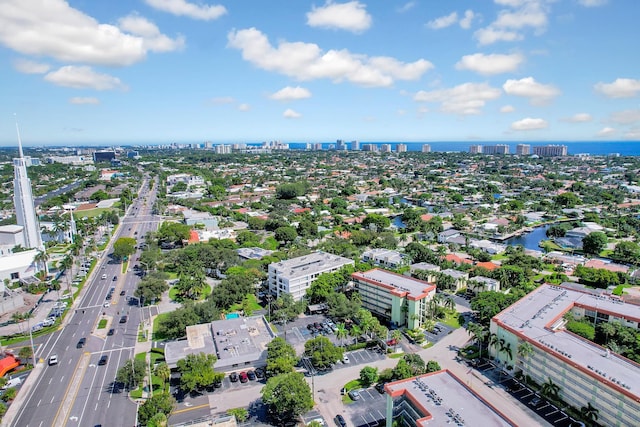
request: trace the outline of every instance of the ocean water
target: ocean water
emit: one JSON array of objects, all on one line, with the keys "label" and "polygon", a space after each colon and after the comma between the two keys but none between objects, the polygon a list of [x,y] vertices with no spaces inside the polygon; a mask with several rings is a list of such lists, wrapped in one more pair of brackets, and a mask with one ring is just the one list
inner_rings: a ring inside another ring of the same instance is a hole
[{"label": "ocean water", "polygon": [[[612,141],[608,142],[598,141],[576,142],[563,142],[559,141],[553,142],[483,142],[478,141],[472,142],[426,142],[422,143],[410,142],[374,142],[360,141],[360,148],[364,144],[372,144],[376,145],[389,144],[394,152],[397,144],[402,143],[407,144],[407,151],[421,151],[424,144],[430,144],[432,152],[468,152],[471,145],[490,145],[505,144],[510,146],[510,153],[515,153],[517,144],[529,144],[532,148],[532,152],[534,146],[557,145],[567,145],[569,155],[585,154],[600,155],[607,155],[616,153],[622,156],[640,156],[640,142],[620,141]],[[291,149],[305,149],[307,143],[300,143],[294,142],[289,144]],[[334,142],[322,143],[323,149],[328,149],[335,145],[335,141]]]}]

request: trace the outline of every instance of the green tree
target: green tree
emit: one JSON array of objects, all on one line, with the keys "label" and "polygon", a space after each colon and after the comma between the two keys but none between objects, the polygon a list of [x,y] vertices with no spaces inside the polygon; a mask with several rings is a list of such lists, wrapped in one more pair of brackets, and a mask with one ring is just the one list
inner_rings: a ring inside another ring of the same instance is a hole
[{"label": "green tree", "polygon": [[267,351],[266,370],[265,374],[268,378],[276,376],[280,374],[292,372],[298,360],[295,349],[281,337],[275,337],[267,346]]},{"label": "green tree", "polygon": [[325,336],[319,336],[307,341],[305,344],[305,355],[311,358],[314,367],[321,369],[327,368],[343,358],[343,350],[335,345]]},{"label": "green tree", "polygon": [[117,239],[113,246],[113,257],[119,260],[123,259],[129,256],[135,252],[136,241],[134,238],[126,237],[122,237]]},{"label": "green tree", "polygon": [[181,245],[183,241],[189,240],[191,228],[189,225],[173,222],[164,222],[157,231],[157,235],[159,243],[171,243]]},{"label": "green tree", "polygon": [[228,410],[227,412],[228,414],[233,416],[236,418],[237,422],[242,423],[246,421],[248,419],[249,415],[248,410],[245,408],[240,407],[238,408],[233,408]]},{"label": "green tree", "polygon": [[623,241],[616,244],[612,257],[617,260],[628,263],[636,265],[640,264],[640,246],[635,242],[627,241]]},{"label": "green tree", "polygon": [[201,389],[218,381],[221,381],[225,374],[214,372],[214,365],[217,360],[216,356],[212,354],[207,354],[202,352],[197,354],[190,354],[177,362],[177,367],[181,374],[180,383],[180,388],[186,392],[190,392]]},{"label": "green tree", "polygon": [[6,389],[3,394],[1,398],[4,402],[7,402],[12,400],[16,397],[17,393],[17,389],[15,387],[11,387],[7,389]]},{"label": "green tree", "polygon": [[298,234],[295,228],[288,226],[283,226],[285,227],[280,227],[275,230],[274,235],[277,241],[282,242],[286,245],[294,241],[298,236]]},{"label": "green tree", "polygon": [[590,255],[597,255],[606,247],[608,240],[606,234],[602,232],[593,232],[585,236],[582,241],[584,253]]},{"label": "green tree", "polygon": [[32,348],[29,346],[23,346],[25,347],[21,347],[18,353],[18,357],[22,360],[26,362],[27,362],[29,358],[33,356]]},{"label": "green tree", "polygon": [[592,405],[591,402],[587,402],[587,406],[580,407],[580,413],[583,419],[590,425],[595,425],[595,424],[599,417],[599,410]]},{"label": "green tree", "polygon": [[411,368],[408,363],[404,359],[400,359],[396,365],[393,369],[393,373],[392,377],[397,380],[409,378],[414,376]]},{"label": "green tree", "polygon": [[471,308],[479,314],[479,323],[484,326],[488,326],[491,318],[515,302],[519,297],[518,295],[510,294],[504,294],[500,292],[490,291],[485,292],[481,292],[471,300]]},{"label": "green tree", "polygon": [[143,305],[150,305],[155,301],[159,301],[162,295],[169,287],[166,280],[169,276],[163,272],[153,272],[141,279],[133,295],[141,299]]},{"label": "green tree", "polygon": [[570,192],[566,192],[559,195],[554,198],[554,202],[561,207],[566,208],[572,208],[581,203],[581,200],[574,193]]},{"label": "green tree", "polygon": [[160,393],[156,393],[148,399],[139,407],[138,414],[138,420],[141,425],[149,425],[149,421],[155,417],[160,413],[164,414],[167,419],[174,409],[176,404],[175,400],[171,394],[167,392]]},{"label": "green tree", "polygon": [[269,379],[266,384],[261,393],[263,403],[268,406],[268,413],[278,425],[283,425],[291,420],[296,419],[302,414],[312,409],[314,404],[309,385],[306,382],[302,373],[292,372],[278,375]]},{"label": "green tree", "polygon": [[163,382],[163,390],[165,389],[167,381],[170,379],[171,371],[167,363],[165,362],[161,362],[156,366],[155,371],[155,375],[159,377]]},{"label": "green tree", "polygon": [[128,359],[123,366],[118,369],[116,376],[116,381],[123,384],[124,387],[130,390],[137,388],[145,376],[146,372],[146,364],[144,360],[138,359]]},{"label": "green tree", "polygon": [[378,368],[370,366],[366,366],[360,370],[360,383],[367,387],[379,380],[378,379]]},{"label": "green tree", "polygon": [[543,396],[548,397],[555,399],[558,399],[560,394],[560,387],[552,381],[553,380],[549,377],[546,382],[541,385],[540,391]]},{"label": "green tree", "polygon": [[161,412],[159,412],[150,419],[147,423],[147,427],[167,427],[168,423],[167,415]]},{"label": "green tree", "polygon": [[378,231],[382,230],[389,227],[391,223],[389,218],[382,215],[376,214],[368,214],[364,219],[362,223],[363,227],[369,227],[374,224]]},{"label": "green tree", "polygon": [[436,372],[442,369],[438,362],[433,360],[429,360],[426,365],[426,373]]}]

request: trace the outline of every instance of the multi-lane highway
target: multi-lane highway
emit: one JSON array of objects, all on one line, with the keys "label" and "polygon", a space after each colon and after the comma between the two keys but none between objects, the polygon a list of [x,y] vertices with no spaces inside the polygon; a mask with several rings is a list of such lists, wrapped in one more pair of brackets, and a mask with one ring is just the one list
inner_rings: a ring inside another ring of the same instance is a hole
[{"label": "multi-lane highway", "polygon": [[[127,392],[114,387],[117,369],[134,356],[142,310],[137,305],[137,301],[129,298],[133,293],[139,280],[133,268],[140,253],[133,254],[128,271],[122,272],[123,263],[112,261],[108,253],[110,249],[99,260],[97,266],[80,298],[68,315],[70,319],[64,328],[48,337],[36,352],[46,363],[52,354],[58,355],[58,364],[44,368],[14,419],[12,425],[23,427],[60,426],[135,425],[136,415],[136,404],[129,399]],[[156,231],[160,218],[151,214],[155,196],[155,189],[149,192],[148,179],[144,179],[138,198],[129,208],[112,241],[120,237],[134,237],[141,243],[148,231]],[[96,329],[101,318],[108,318],[108,325],[102,329]],[[105,299],[111,288],[115,288],[110,300]],[[87,341],[80,349],[78,343],[82,337]],[[107,356],[106,363],[99,363],[103,356]]]}]

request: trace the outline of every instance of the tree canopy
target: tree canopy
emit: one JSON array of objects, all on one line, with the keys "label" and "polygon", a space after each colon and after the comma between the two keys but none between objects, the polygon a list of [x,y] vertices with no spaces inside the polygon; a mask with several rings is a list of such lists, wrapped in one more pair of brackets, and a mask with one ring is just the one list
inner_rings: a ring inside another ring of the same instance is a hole
[{"label": "tree canopy", "polygon": [[212,354],[207,354],[202,352],[197,354],[190,354],[177,362],[177,367],[181,374],[180,383],[180,387],[183,391],[188,392],[194,391],[203,388],[216,382],[221,381],[224,377],[224,373],[218,373],[214,371],[214,364],[217,360],[216,356]]},{"label": "tree canopy", "polygon": [[123,259],[129,256],[135,252],[136,241],[134,238],[126,237],[122,237],[117,239],[113,246],[113,257],[119,260]]},{"label": "tree canopy", "polygon": [[278,375],[269,379],[262,391],[262,400],[264,404],[268,405],[268,413],[280,426],[297,418],[302,414],[312,409],[314,404],[310,388],[302,373],[293,372]]}]

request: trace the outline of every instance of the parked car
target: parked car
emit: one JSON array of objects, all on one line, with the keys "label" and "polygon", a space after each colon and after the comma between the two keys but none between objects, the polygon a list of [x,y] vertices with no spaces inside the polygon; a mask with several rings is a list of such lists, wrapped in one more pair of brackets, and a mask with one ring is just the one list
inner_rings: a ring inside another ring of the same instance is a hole
[{"label": "parked car", "polygon": [[360,399],[360,394],[358,390],[350,390],[348,394],[351,399],[355,401]]},{"label": "parked car", "polygon": [[253,381],[254,380],[256,379],[256,375],[254,371],[253,370],[249,370],[248,372],[247,370],[247,375],[248,379]]},{"label": "parked car", "polygon": [[238,374],[235,372],[231,372],[229,376],[231,382],[237,382],[238,380]]},{"label": "parked car", "polygon": [[346,364],[350,363],[350,359],[349,359],[348,355],[344,354],[343,357],[342,361],[345,365]]},{"label": "parked car", "polygon": [[260,367],[255,370],[255,374],[258,379],[262,379],[265,378],[265,369],[261,367]]},{"label": "parked car", "polygon": [[110,329],[109,330],[107,334],[107,336],[111,336],[114,335],[115,330],[112,328]]},{"label": "parked car", "polygon": [[529,404],[534,407],[535,407],[539,406],[542,402],[541,398],[537,396],[536,396],[530,400]]},{"label": "parked car", "polygon": [[385,383],[378,383],[375,385],[375,389],[381,394],[383,394],[385,393],[384,388]]},{"label": "parked car", "polygon": [[340,427],[346,427],[346,422],[344,418],[341,414],[337,414],[339,415],[336,415],[336,421]]},{"label": "parked car", "polygon": [[241,383],[245,383],[248,382],[249,379],[247,373],[243,371],[244,372],[240,372],[239,377]]}]

